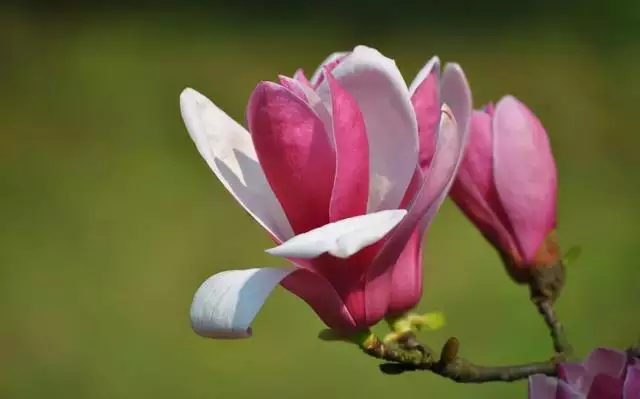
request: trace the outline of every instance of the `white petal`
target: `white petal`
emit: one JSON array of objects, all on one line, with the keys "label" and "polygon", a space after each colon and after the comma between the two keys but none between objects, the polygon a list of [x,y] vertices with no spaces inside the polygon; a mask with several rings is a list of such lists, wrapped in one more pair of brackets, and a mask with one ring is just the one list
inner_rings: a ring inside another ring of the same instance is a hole
[{"label": "white petal", "polygon": [[324,60],[321,63],[318,67],[314,72],[310,80],[310,83],[314,85],[317,83],[323,72],[323,67],[339,58],[344,56],[348,54],[348,52],[335,52],[330,55]]},{"label": "white petal", "polygon": [[277,256],[308,259],[316,257],[324,253],[328,253],[339,258],[347,258],[381,239],[399,223],[408,212],[403,209],[398,210],[387,210],[345,219],[335,222],[296,236],[276,247],[265,251]]},{"label": "white petal", "polygon": [[[335,78],[356,100],[362,113],[366,128],[370,152],[370,177],[368,211],[373,212],[380,210],[398,208],[416,168],[418,161],[418,138],[417,121],[406,84],[394,61],[384,56],[376,50],[365,46],[358,46],[331,72]],[[316,91],[326,105],[330,104],[330,90],[325,79]]]},{"label": "white petal", "polygon": [[180,104],[183,119],[190,135],[201,155],[219,179],[241,205],[267,230],[274,236],[283,241],[293,236],[293,232],[281,206],[277,200],[267,181],[264,173],[257,159],[256,153],[249,133],[207,98],[193,89],[187,88],[180,94]]},{"label": "white petal", "polygon": [[190,313],[193,330],[200,335],[211,338],[246,338],[251,336],[250,325],[272,291],[285,277],[295,270],[294,268],[253,268],[255,269],[225,271],[214,275],[209,278],[198,288],[193,300]]},{"label": "white petal", "polygon": [[440,72],[439,70],[440,66],[440,60],[438,56],[433,56],[423,67],[418,73],[409,87],[409,92],[412,96],[416,90],[425,78],[426,79],[431,72],[435,66],[435,71],[439,76]]}]

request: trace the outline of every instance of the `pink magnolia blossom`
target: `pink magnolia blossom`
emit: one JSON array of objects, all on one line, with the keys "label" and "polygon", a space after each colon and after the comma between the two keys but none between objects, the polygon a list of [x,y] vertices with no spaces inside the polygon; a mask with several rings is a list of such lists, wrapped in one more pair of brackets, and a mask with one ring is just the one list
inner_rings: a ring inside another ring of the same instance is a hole
[{"label": "pink magnolia blossom", "polygon": [[529,399],[640,399],[640,365],[637,360],[632,360],[626,353],[611,349],[600,348],[591,352],[585,361],[581,364],[565,363],[558,366],[559,379],[539,374],[529,377]]},{"label": "pink magnolia blossom", "polygon": [[495,110],[491,104],[482,111],[474,111],[470,129],[470,139],[456,179],[450,193],[451,198],[501,254],[514,279],[520,271],[529,267],[550,266],[558,260],[559,252],[555,239],[557,177],[556,168],[547,133],[538,119],[526,106],[512,96],[506,96],[497,103]]},{"label": "pink magnolia blossom", "polygon": [[247,109],[248,132],[205,97],[190,88],[181,93],[181,110],[186,126],[200,153],[222,183],[279,245],[266,252],[291,260],[291,266],[282,268],[265,267],[217,273],[205,281],[195,294],[191,309],[192,327],[201,335],[216,338],[241,338],[251,335],[250,324],[272,290],[279,284],[308,303],[328,327],[344,333],[352,333],[369,327],[383,318],[390,307],[393,267],[419,224],[438,207],[461,159],[471,112],[470,94],[462,70],[455,64],[446,69],[442,91],[449,93],[452,115],[447,114],[440,130],[436,153],[428,175],[418,167],[418,124],[407,87],[393,60],[368,47],[358,46],[353,51],[330,56],[308,82],[301,70],[292,78],[280,76],[280,83],[260,82],[251,95]]}]

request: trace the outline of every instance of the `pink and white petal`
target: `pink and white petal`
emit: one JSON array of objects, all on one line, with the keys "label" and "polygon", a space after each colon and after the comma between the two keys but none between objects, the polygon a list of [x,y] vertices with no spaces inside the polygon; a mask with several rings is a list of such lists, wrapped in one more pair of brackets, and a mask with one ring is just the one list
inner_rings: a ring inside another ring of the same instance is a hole
[{"label": "pink and white petal", "polygon": [[307,97],[305,91],[300,87],[304,85],[299,81],[283,75],[279,75],[279,80],[281,85],[289,90],[305,101],[307,101]]},{"label": "pink and white petal", "polygon": [[276,247],[267,250],[266,252],[272,255],[290,258],[305,259],[315,258],[326,252],[338,258],[345,259],[353,255],[362,249],[378,241],[390,232],[394,227],[398,225],[406,214],[407,210],[399,210],[388,210],[349,218],[334,222],[307,232],[297,235]]},{"label": "pink and white petal", "polygon": [[473,109],[470,89],[462,68],[457,64],[450,63],[445,66],[442,80],[441,95],[443,103],[443,112],[440,124],[436,152],[430,166],[425,186],[429,198],[436,196],[424,217],[421,228],[427,229],[433,217],[446,198],[459,170],[470,135],[470,125]]},{"label": "pink and white petal", "polygon": [[424,82],[430,76],[434,75],[439,81],[440,71],[440,60],[438,56],[433,56],[423,67],[418,73],[410,85],[409,88],[410,95],[414,95],[417,90]]},{"label": "pink and white petal", "polygon": [[307,78],[303,70],[302,69],[298,69],[294,74],[293,79],[294,79],[308,87],[311,88],[311,84]]},{"label": "pink and white petal", "polygon": [[411,99],[417,118],[419,135],[419,163],[424,173],[426,173],[434,155],[436,146],[436,141],[441,115],[440,86],[440,62],[438,57],[433,57],[423,68],[415,79],[410,87]]},{"label": "pink and white petal", "polygon": [[528,386],[528,399],[555,399],[558,388],[558,384],[559,380],[555,378],[550,377],[543,374],[536,374],[529,377]]},{"label": "pink and white petal", "polygon": [[325,78],[329,83],[331,98],[334,140],[336,147],[336,171],[330,209],[330,221],[332,222],[366,213],[369,190],[369,148],[364,121],[356,100],[327,72]]},{"label": "pink and white petal", "polygon": [[590,352],[590,353],[583,363],[584,367],[592,374],[606,374],[618,378],[622,378],[626,369],[628,362],[628,355],[623,351],[606,348],[598,348]]},{"label": "pink and white petal", "polygon": [[[406,85],[394,61],[384,56],[374,49],[358,45],[332,72],[333,77],[355,98],[363,115],[369,143],[370,173],[368,212],[374,212],[380,210],[397,208],[401,201],[412,177],[418,160],[418,145],[417,122]],[[316,91],[327,105],[331,96],[328,84],[325,80]]]},{"label": "pink and white petal", "polygon": [[468,126],[472,109],[470,91],[461,69],[456,65],[447,65],[443,77],[443,100],[448,102],[458,123],[448,114],[443,115],[435,154],[427,176],[409,207],[407,215],[388,237],[368,270],[366,301],[368,306],[373,302],[378,306],[382,306],[383,297],[376,297],[375,293],[380,292],[380,286],[391,284],[391,278],[388,272],[398,259],[406,244],[416,229],[425,231],[438,208],[444,200],[452,183],[461,160],[468,137]]},{"label": "pink and white petal", "polygon": [[317,69],[314,72],[310,80],[310,82],[313,87],[317,87],[319,83],[324,77],[323,77],[325,66],[329,66],[331,67],[337,65],[337,63],[350,53],[348,52],[334,52],[321,62]]},{"label": "pink and white petal", "polygon": [[558,367],[558,371],[559,377],[580,392],[586,394],[592,385],[595,374],[593,374],[582,365],[573,363],[561,363]]},{"label": "pink and white petal", "polygon": [[207,98],[193,89],[187,88],[180,94],[180,104],[183,120],[190,135],[202,157],[225,187],[253,218],[273,236],[282,241],[293,236],[293,231],[281,206],[268,183],[259,162],[249,133]]},{"label": "pink and white petal", "polygon": [[296,269],[292,268],[253,268],[255,269],[225,271],[214,275],[209,278],[199,287],[194,296],[190,311],[192,328],[197,333],[202,336],[212,338],[248,338],[252,334],[250,326],[255,317],[274,288],[286,277]]},{"label": "pink and white petal", "polygon": [[288,89],[297,94],[299,93],[301,98],[306,101],[310,108],[315,112],[318,117],[322,121],[332,148],[335,148],[335,139],[333,131],[333,121],[330,112],[317,94],[313,89],[305,85],[298,80],[289,78],[284,76],[280,76],[281,83],[282,81],[287,83],[282,85],[288,88]]},{"label": "pink and white petal", "polygon": [[558,388],[557,395],[554,397],[557,399],[597,399],[595,398],[588,397],[584,393],[580,392],[572,386],[561,380],[558,380]]},{"label": "pink and white petal", "polygon": [[556,197],[557,183],[556,168],[547,134],[539,121],[525,106],[512,96],[505,96],[496,106],[493,122],[494,144],[494,176],[496,187],[504,209],[508,216],[519,247],[525,260],[531,262],[543,240],[556,225]]},{"label": "pink and white petal", "polygon": [[335,175],[335,155],[322,122],[307,103],[282,86],[269,82],[262,82],[256,88],[250,98],[247,115],[252,137],[260,163],[272,189],[282,206],[295,233],[299,234],[327,224],[329,220],[329,207]]},{"label": "pink and white petal", "polygon": [[640,364],[635,366],[629,366],[627,372],[624,384],[624,388],[623,399],[640,399]]}]

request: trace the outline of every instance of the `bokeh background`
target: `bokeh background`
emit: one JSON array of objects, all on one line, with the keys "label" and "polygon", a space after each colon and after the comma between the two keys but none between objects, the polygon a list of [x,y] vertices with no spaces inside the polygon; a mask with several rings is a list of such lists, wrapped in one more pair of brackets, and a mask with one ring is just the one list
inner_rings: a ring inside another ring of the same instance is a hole
[{"label": "bokeh background", "polygon": [[[60,2],[3,0],[0,10],[0,398],[6,398],[384,398],[406,396],[430,398],[523,398],[527,383],[460,385],[425,372],[384,377],[376,362],[349,345],[322,342],[316,338],[323,326],[306,305],[282,289],[270,298],[254,323],[254,338],[243,341],[213,341],[200,338],[190,330],[188,312],[194,290],[208,276],[221,269],[283,264],[262,252],[271,244],[265,233],[235,203],[200,158],[178,115],[178,95],[185,86],[197,88],[238,120],[244,120],[245,101],[256,83],[304,68],[309,74],[328,53],[367,43],[395,59],[408,81],[433,54],[462,64],[471,83],[476,106],[511,92],[529,105],[549,131],[559,169],[559,233],[562,247],[583,246],[582,258],[570,265],[568,284],[557,307],[579,356],[598,345],[625,348],[640,334],[640,228],[638,147],[640,143],[637,118],[640,96],[640,8],[635,0],[605,2],[505,1],[407,2],[357,1],[293,2],[214,2],[72,1]],[[449,321],[444,329],[421,336],[437,348],[452,334],[461,339],[463,356],[485,364],[517,363],[547,358],[551,348],[545,327],[528,301],[527,290],[510,283],[493,251],[450,202],[446,203],[428,234],[424,299],[420,311],[443,310]]]}]

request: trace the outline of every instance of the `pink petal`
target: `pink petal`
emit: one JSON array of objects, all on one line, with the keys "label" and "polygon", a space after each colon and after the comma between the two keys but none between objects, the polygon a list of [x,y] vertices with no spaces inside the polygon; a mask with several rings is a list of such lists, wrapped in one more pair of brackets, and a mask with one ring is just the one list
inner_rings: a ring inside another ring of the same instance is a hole
[{"label": "pink petal", "polygon": [[416,115],[418,123],[420,150],[419,160],[421,168],[426,172],[434,154],[436,145],[436,137],[439,126],[441,113],[441,107],[439,91],[440,67],[440,63],[438,57],[433,57],[420,72],[410,87],[411,99]]},{"label": "pink petal", "polygon": [[286,240],[293,236],[293,232],[282,208],[272,190],[260,165],[249,133],[241,126],[203,95],[192,89],[185,89],[180,96],[181,111],[186,127],[200,154],[225,187],[244,208],[259,223],[274,237],[279,240]]},{"label": "pink petal", "polygon": [[541,374],[536,374],[529,377],[528,386],[528,399],[555,399],[558,387],[558,380],[554,378]]},{"label": "pink petal", "polygon": [[567,363],[563,363],[558,366],[558,369],[560,378],[579,391],[586,394],[589,390],[592,384],[594,378],[594,374],[591,374],[582,364]]},{"label": "pink petal", "polygon": [[623,399],[640,399],[640,365],[635,366],[629,366],[627,371],[627,375],[624,384],[624,388]]},{"label": "pink petal", "polygon": [[327,109],[327,108],[320,98],[314,90],[298,80],[289,78],[284,76],[279,76],[281,84],[304,100],[315,113],[322,122],[332,147],[335,147],[333,129],[333,123],[331,115]]},{"label": "pink petal", "polygon": [[591,352],[583,363],[586,369],[592,374],[606,374],[618,378],[622,378],[628,363],[628,357],[625,352],[606,348],[597,348]]},{"label": "pink petal", "polygon": [[279,75],[279,80],[281,85],[289,90],[306,102],[307,98],[306,94],[303,88],[302,89],[303,84],[299,80],[293,79],[283,75]]},{"label": "pink petal", "polygon": [[471,122],[469,141],[455,181],[450,192],[450,196],[457,205],[476,226],[485,237],[499,249],[509,253],[513,251],[519,252],[509,230],[510,223],[503,209],[496,190],[493,177],[493,161],[492,124],[490,115],[481,111],[474,111]]},{"label": "pink petal", "polygon": [[587,399],[621,399],[623,394],[623,382],[621,379],[605,374],[600,374],[595,376],[587,395]]},{"label": "pink petal", "polygon": [[426,183],[429,196],[436,196],[424,217],[425,229],[447,196],[453,184],[463,158],[465,149],[469,139],[470,132],[469,128],[473,109],[470,89],[462,68],[457,64],[450,63],[445,66],[441,87],[442,102],[450,109],[452,116],[445,112],[441,118],[437,143],[436,152],[430,165]]},{"label": "pink petal", "polygon": [[419,302],[423,293],[423,237],[424,231],[418,227],[412,235],[398,259],[393,267],[391,274],[391,293],[388,308],[388,316],[394,316],[400,315],[414,308]]},{"label": "pink petal", "polygon": [[[402,199],[416,167],[418,156],[417,133],[417,123],[405,83],[393,60],[385,57],[376,50],[359,45],[334,69],[332,74],[342,87],[350,93],[358,103],[364,119],[369,143],[370,175],[369,188],[368,211],[373,212],[386,209],[396,209]],[[326,80],[320,86],[317,92],[325,103],[329,103],[331,94]]]},{"label": "pink petal", "polygon": [[330,328],[347,333],[352,331],[357,328],[354,320],[343,301],[329,281],[319,274],[311,270],[302,268],[287,276],[281,283],[282,286],[302,299],[311,307],[325,324]]},{"label": "pink petal", "polygon": [[279,85],[269,82],[263,82],[258,85],[251,96],[247,112],[249,126],[258,157],[272,189],[282,206],[296,235],[329,223],[329,207],[335,174],[335,156],[322,122],[306,103],[290,91]]},{"label": "pink petal", "polygon": [[324,60],[321,63],[318,67],[314,72],[310,80],[311,86],[314,88],[316,88],[321,84],[324,79],[324,72],[326,67],[330,72],[351,52],[335,52],[330,55]]},{"label": "pink petal", "polygon": [[310,88],[312,87],[311,84],[305,75],[303,70],[302,69],[298,69],[294,74],[293,78],[297,81],[301,83]]},{"label": "pink petal", "polygon": [[[586,395],[576,390],[575,388],[561,380],[558,383],[558,390],[556,395],[556,399],[586,399]],[[604,397],[600,399],[605,399]]]},{"label": "pink petal", "polygon": [[336,149],[336,172],[330,208],[330,221],[334,221],[366,213],[369,189],[369,147],[362,114],[355,99],[327,72],[326,78],[329,84],[331,95],[334,140]]},{"label": "pink petal", "polygon": [[495,183],[502,203],[511,223],[518,245],[525,260],[531,262],[543,240],[556,225],[556,169],[549,141],[545,131],[537,118],[521,103],[512,96],[506,96],[497,104],[493,121],[494,145],[494,173]]},{"label": "pink petal", "polygon": [[366,298],[367,308],[377,310],[388,306],[389,296],[384,294],[391,284],[391,273],[387,273],[391,267],[398,259],[411,236],[417,228],[426,228],[433,215],[444,199],[455,175],[456,170],[460,162],[468,136],[468,126],[472,109],[470,92],[462,70],[457,66],[451,65],[445,69],[444,78],[446,83],[443,87],[443,97],[450,105],[458,122],[455,129],[441,128],[438,138],[436,152],[429,173],[409,208],[409,212],[403,220],[390,234],[368,271]]}]

